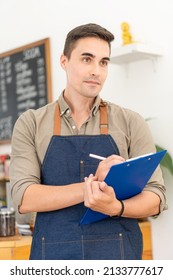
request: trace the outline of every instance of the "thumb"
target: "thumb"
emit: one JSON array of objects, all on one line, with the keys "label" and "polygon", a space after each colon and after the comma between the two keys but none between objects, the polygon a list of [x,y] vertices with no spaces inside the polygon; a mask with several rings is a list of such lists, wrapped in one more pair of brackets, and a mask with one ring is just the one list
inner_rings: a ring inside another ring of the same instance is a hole
[{"label": "thumb", "polygon": [[103,181],[104,182],[100,182],[99,186],[100,190],[107,194],[108,195],[115,195],[114,189],[110,186],[109,186]]},{"label": "thumb", "polygon": [[99,183],[99,189],[104,192],[108,189],[108,185],[103,181]]}]

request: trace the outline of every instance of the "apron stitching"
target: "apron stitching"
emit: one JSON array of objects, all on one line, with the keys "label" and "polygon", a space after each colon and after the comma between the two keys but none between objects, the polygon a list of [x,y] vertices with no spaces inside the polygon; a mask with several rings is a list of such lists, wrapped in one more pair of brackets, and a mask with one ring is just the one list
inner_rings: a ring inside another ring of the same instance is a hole
[{"label": "apron stitching", "polygon": [[120,249],[121,255],[121,259],[124,259],[124,245],[122,236],[122,232],[120,235]]},{"label": "apron stitching", "polygon": [[45,239],[43,235],[42,240],[42,259],[45,260]]},{"label": "apron stitching", "polygon": [[106,238],[100,239],[102,238],[98,239],[83,239],[84,242],[96,242],[109,241],[118,240],[120,239],[115,237],[113,238]]},{"label": "apron stitching", "polygon": [[84,181],[84,161],[82,160],[80,160],[80,178],[81,182]]},{"label": "apron stitching", "polygon": [[82,242],[81,241],[82,251],[82,259],[84,260],[85,259],[84,256],[84,246],[83,239],[83,235],[81,236]]},{"label": "apron stitching", "polygon": [[51,244],[49,245],[53,244],[57,244],[68,243],[78,243],[81,241],[79,240],[73,240],[65,241],[67,240],[63,241],[59,241],[51,242],[46,242],[46,244]]}]

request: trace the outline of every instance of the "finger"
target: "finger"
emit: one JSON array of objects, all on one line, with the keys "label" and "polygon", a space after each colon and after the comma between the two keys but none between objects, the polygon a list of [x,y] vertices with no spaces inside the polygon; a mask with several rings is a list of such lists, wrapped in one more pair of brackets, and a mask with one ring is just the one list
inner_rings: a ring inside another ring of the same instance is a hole
[{"label": "finger", "polygon": [[112,155],[110,156],[104,160],[99,163],[100,168],[101,168],[100,170],[108,171],[112,166],[117,164],[125,162],[125,159],[119,156],[115,155]]},{"label": "finger", "polygon": [[88,200],[89,196],[91,196],[93,193],[92,187],[92,183],[95,179],[96,181],[96,177],[91,174],[90,173],[89,177],[86,177],[84,178],[85,182],[84,193],[85,191],[85,198],[87,198]]},{"label": "finger", "polygon": [[116,162],[116,163],[120,162],[124,162],[126,160],[124,158],[118,155],[112,155],[107,158],[108,162]]},{"label": "finger", "polygon": [[99,189],[104,192],[108,187],[106,183],[103,181],[99,183]]},{"label": "finger", "polygon": [[108,186],[105,182],[101,182],[100,184],[100,188],[102,191],[103,192],[108,195],[110,195],[113,196],[111,195],[116,196],[114,190],[111,186]]}]

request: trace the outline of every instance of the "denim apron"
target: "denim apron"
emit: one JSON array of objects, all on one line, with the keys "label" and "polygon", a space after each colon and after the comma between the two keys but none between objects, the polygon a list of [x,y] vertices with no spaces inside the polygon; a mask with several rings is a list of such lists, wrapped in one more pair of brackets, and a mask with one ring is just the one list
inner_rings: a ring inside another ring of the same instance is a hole
[{"label": "denim apron", "polygon": [[[137,219],[121,218],[114,219],[110,217],[98,222],[86,225],[81,225],[80,221],[86,210],[83,202],[79,204],[55,211],[43,212],[37,213],[31,250],[30,259],[57,260],[120,260],[141,259],[142,251],[142,236]],[[106,157],[113,154],[120,154],[114,140],[108,133],[107,107],[106,103],[100,102],[100,135],[88,135],[60,136],[60,113],[58,103],[55,110],[54,127],[54,133],[49,144],[42,166],[42,184],[51,185],[67,185],[72,183],[76,183],[84,181],[84,177],[90,174],[95,174],[99,161],[89,157],[89,153],[94,153]]]}]

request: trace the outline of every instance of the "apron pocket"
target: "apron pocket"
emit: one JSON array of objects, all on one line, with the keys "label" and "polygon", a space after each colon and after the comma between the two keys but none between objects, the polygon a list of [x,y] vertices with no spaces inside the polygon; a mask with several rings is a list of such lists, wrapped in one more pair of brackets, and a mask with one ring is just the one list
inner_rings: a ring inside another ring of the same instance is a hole
[{"label": "apron pocket", "polygon": [[44,237],[42,237],[42,260],[78,260],[82,259],[82,244],[81,240],[74,240],[56,241],[52,242],[48,241],[48,243]]},{"label": "apron pocket", "polygon": [[114,233],[112,234],[106,234],[90,235],[86,235],[82,236],[82,247],[83,259],[88,260],[120,260],[124,259],[124,250],[123,237],[122,233]]},{"label": "apron pocket", "polygon": [[135,245],[131,243],[129,236],[124,233],[120,232],[118,233],[96,234],[82,235],[81,238],[73,240],[61,240],[55,241],[46,240],[45,237],[42,237],[41,246],[41,259],[44,260],[105,260],[132,260],[141,259],[141,246],[138,245],[142,242],[137,241]]}]

